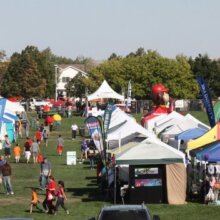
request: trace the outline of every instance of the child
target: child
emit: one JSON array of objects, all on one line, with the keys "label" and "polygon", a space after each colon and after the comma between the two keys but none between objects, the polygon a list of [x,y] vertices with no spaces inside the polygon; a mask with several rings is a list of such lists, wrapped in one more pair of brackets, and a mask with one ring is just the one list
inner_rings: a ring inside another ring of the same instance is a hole
[{"label": "child", "polygon": [[19,145],[18,144],[17,142],[16,145],[14,148],[14,154],[16,163],[19,163],[20,159],[21,149]]},{"label": "child", "polygon": [[38,207],[38,203],[40,203],[39,199],[38,201],[38,196],[36,192],[36,189],[34,188],[32,188],[32,200],[30,206],[30,213],[32,213],[33,207],[37,207],[36,208],[38,211],[43,212],[41,211],[43,210]]},{"label": "child", "polygon": [[64,182],[60,180],[59,182],[58,180],[59,189],[58,187],[57,196],[57,200],[55,208],[55,214],[54,212],[55,216],[58,210],[59,205],[60,206],[65,210],[66,214],[69,214],[69,212],[67,208],[66,208],[64,204],[64,200],[67,200],[67,198],[64,191],[65,191],[64,186]]}]

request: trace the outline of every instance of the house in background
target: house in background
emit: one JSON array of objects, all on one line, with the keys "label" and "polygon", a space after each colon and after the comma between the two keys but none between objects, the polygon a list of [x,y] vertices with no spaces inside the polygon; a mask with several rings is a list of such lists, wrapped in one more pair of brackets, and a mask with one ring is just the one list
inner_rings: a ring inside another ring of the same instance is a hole
[{"label": "house in background", "polygon": [[83,64],[58,64],[60,65],[55,65],[55,70],[57,82],[56,80],[56,99],[57,101],[57,97],[65,97],[66,95],[66,89],[65,87],[67,83],[73,79],[76,75],[80,73],[84,76],[87,76],[87,74],[85,71],[85,65]]}]

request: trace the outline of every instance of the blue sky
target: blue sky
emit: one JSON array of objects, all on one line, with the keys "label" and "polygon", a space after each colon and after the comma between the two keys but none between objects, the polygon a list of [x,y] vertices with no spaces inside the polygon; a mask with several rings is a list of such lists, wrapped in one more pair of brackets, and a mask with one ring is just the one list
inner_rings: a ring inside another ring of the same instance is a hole
[{"label": "blue sky", "polygon": [[13,52],[20,52],[28,45],[32,45],[37,46],[40,50],[50,47],[53,53],[59,56],[63,56],[74,59],[78,56],[90,57],[99,60],[107,59],[113,53],[124,56],[135,51],[140,47],[146,49],[156,50],[162,55],[168,57],[174,57],[179,54],[196,57],[199,53],[203,54],[206,53],[212,58],[220,58],[220,0],[102,0],[0,0],[1,33],[0,34],[0,50],[5,50],[7,55],[11,56]]}]

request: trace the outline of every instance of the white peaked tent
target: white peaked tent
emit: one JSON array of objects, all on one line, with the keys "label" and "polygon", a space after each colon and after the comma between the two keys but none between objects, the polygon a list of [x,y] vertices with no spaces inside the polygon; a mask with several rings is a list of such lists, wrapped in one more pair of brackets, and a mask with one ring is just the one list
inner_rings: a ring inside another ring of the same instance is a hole
[{"label": "white peaked tent", "polygon": [[156,143],[148,139],[139,144],[117,155],[116,156],[116,165],[120,166],[121,165],[154,165],[152,164],[164,165],[166,169],[166,181],[167,199],[169,204],[184,204],[186,197],[186,187],[187,183],[186,174],[186,169],[184,163],[184,155],[182,152],[178,151],[171,147],[163,143]]},{"label": "white peaked tent", "polygon": [[167,117],[167,114],[161,114],[157,116],[152,118],[147,121],[146,121],[145,125],[144,125],[146,129],[150,132],[154,133],[155,124],[160,121]]},{"label": "white peaked tent", "polygon": [[184,119],[184,116],[180,114],[175,111],[173,111],[164,118],[162,120],[155,122],[155,127],[154,129],[156,134],[158,134],[164,130],[165,129],[178,123]]},{"label": "white peaked tent", "polygon": [[118,108],[116,108],[112,113],[112,114],[110,122],[109,131],[107,140],[109,141],[113,140],[117,140],[125,138],[132,135],[136,135],[140,134],[146,137],[156,138],[154,134],[151,133],[135,121],[135,119],[128,115],[124,112]]},{"label": "white peaked tent", "polygon": [[176,137],[175,136],[175,135],[187,130],[190,129],[198,127],[206,129],[207,131],[211,128],[194,117],[190,114],[187,114],[182,121],[181,121],[175,125],[174,125],[168,129],[164,132],[162,133],[161,138],[164,142],[168,142],[168,139]]},{"label": "white peaked tent", "polygon": [[121,95],[114,91],[109,85],[106,80],[104,80],[100,87],[93,93],[87,96],[89,102],[90,101],[98,99],[113,99],[124,100],[124,96]]}]

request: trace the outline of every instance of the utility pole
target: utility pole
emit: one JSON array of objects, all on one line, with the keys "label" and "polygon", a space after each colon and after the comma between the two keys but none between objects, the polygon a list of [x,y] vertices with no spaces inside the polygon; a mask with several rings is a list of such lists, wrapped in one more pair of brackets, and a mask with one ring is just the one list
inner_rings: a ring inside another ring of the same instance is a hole
[{"label": "utility pole", "polygon": [[58,65],[54,65],[55,69],[55,101],[57,101],[57,85],[58,79],[57,78],[58,72],[57,74],[58,70]]}]

